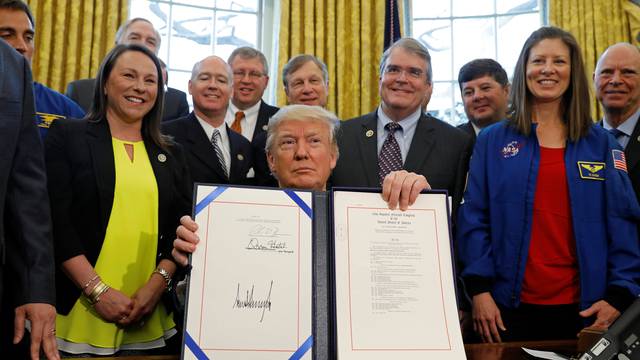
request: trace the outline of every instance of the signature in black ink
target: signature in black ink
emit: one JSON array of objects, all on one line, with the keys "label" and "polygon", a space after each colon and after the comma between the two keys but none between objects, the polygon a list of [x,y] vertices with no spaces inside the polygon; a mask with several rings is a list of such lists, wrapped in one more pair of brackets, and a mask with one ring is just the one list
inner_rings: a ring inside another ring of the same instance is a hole
[{"label": "signature in black ink", "polygon": [[246,249],[251,250],[264,250],[271,251],[274,249],[270,249],[266,246],[261,243],[260,242],[258,238],[250,238],[250,239],[246,247]]},{"label": "signature in black ink", "polygon": [[250,230],[249,232],[249,236],[255,236],[272,237],[279,236],[279,228],[274,226],[267,226],[259,224],[258,225],[254,225]]},{"label": "signature in black ink", "polygon": [[247,290],[245,299],[240,299],[240,285],[238,282],[236,297],[232,308],[245,309],[262,309],[261,317],[259,322],[261,323],[264,319],[265,311],[267,310],[271,311],[271,306],[272,304],[270,298],[273,285],[273,280],[271,280],[268,293],[266,299],[260,300],[254,300],[254,285],[252,285],[251,290]]},{"label": "signature in black ink", "polygon": [[287,243],[284,241],[269,240],[264,243],[260,241],[260,239],[254,237],[249,239],[249,241],[245,248],[249,250],[277,251],[276,250],[282,252],[287,249]]}]

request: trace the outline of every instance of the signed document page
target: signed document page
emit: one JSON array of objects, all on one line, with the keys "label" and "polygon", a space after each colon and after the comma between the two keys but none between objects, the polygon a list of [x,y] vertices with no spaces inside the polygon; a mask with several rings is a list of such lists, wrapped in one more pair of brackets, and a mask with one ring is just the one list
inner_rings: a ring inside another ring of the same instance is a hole
[{"label": "signed document page", "polygon": [[458,319],[452,266],[446,194],[437,193],[421,194],[413,206],[407,211],[389,210],[379,193],[334,191],[336,307],[337,352],[339,360],[362,359],[466,359]]},{"label": "signed document page", "polygon": [[[196,219],[200,241],[193,256],[188,295],[184,359],[201,359],[199,352],[211,359],[288,359],[311,338],[312,329],[312,194],[307,192],[273,189],[244,188],[198,185],[196,196]],[[311,359],[312,352],[310,348],[300,359]]]}]

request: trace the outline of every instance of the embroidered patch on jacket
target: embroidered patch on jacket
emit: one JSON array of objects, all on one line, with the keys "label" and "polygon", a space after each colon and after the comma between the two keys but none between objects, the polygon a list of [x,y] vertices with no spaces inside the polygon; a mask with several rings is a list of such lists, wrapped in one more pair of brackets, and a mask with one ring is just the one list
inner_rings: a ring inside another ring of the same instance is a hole
[{"label": "embroidered patch on jacket", "polygon": [[615,169],[621,170],[625,172],[628,172],[626,163],[626,159],[625,155],[623,151],[614,149],[613,151],[612,149],[613,164]]},{"label": "embroidered patch on jacket", "polygon": [[61,115],[51,114],[39,112],[36,112],[36,122],[38,127],[44,128],[48,128],[51,126],[52,122],[58,119],[65,119],[66,117]]},{"label": "embroidered patch on jacket", "polygon": [[508,158],[516,156],[519,152],[519,151],[522,146],[521,144],[516,141],[512,141],[506,145],[502,148],[501,153],[504,158]]},{"label": "embroidered patch on jacket", "polygon": [[605,163],[599,162],[594,162],[578,161],[578,166],[581,179],[601,180],[605,180],[604,173]]}]

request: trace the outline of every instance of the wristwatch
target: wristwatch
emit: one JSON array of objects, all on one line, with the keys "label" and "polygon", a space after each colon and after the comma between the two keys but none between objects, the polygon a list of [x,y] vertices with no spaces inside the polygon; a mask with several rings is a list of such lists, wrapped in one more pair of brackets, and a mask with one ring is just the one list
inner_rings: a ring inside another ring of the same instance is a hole
[{"label": "wristwatch", "polygon": [[161,276],[164,280],[166,284],[166,291],[169,292],[171,288],[171,285],[172,279],[169,273],[163,268],[159,266],[151,273],[153,274],[157,274]]}]

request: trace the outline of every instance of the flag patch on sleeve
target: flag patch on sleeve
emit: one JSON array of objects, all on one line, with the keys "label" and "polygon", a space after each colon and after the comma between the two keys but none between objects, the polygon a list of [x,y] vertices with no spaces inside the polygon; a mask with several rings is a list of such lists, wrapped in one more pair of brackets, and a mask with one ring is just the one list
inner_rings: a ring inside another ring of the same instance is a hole
[{"label": "flag patch on sleeve", "polygon": [[614,168],[627,172],[627,168],[625,155],[623,151],[614,149],[612,152],[613,162]]}]

